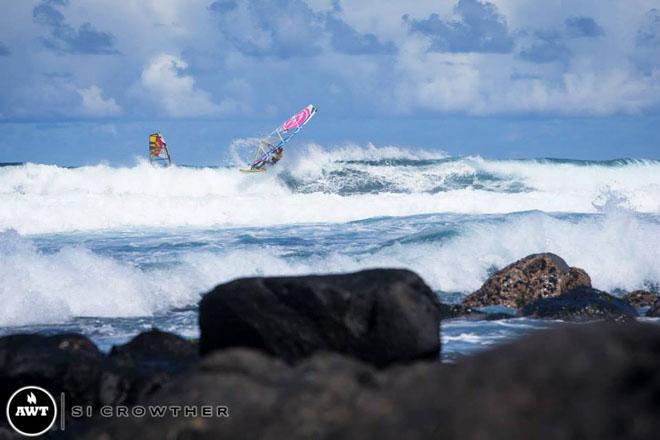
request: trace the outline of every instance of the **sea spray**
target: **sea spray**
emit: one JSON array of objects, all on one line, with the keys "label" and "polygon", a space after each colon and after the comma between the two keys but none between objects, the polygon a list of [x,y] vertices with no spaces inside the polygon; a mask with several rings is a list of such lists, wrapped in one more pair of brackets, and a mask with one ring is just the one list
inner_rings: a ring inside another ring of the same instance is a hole
[{"label": "sea spray", "polygon": [[387,217],[340,224],[291,225],[263,228],[243,228],[110,231],[62,234],[27,237],[11,231],[0,234],[1,277],[0,294],[7,312],[0,314],[0,326],[65,321],[77,316],[128,317],[157,315],[179,307],[194,306],[202,293],[219,283],[246,276],[273,276],[318,273],[336,273],[376,267],[402,267],[417,271],[435,291],[468,293],[478,288],[494,268],[501,268],[531,253],[553,252],[561,256],[571,265],[583,268],[590,274],[595,287],[609,291],[617,289],[634,290],[660,281],[660,220],[657,216],[621,210],[600,214],[548,214],[536,211],[499,215],[436,214],[408,217]]},{"label": "sea spray", "polygon": [[24,234],[139,228],[211,228],[231,226],[265,226],[307,223],[339,223],[383,216],[407,216],[442,212],[447,213],[485,214],[532,211],[586,213],[596,212],[605,192],[614,190],[623,197],[625,208],[637,212],[660,213],[660,162],[635,160],[596,162],[533,160],[490,160],[478,157],[450,158],[438,153],[394,147],[352,146],[336,150],[326,150],[318,146],[309,146],[291,154],[270,171],[256,176],[243,174],[233,167],[185,167],[155,168],[144,162],[132,167],[115,168],[104,165],[73,168],[31,164],[0,167],[0,230],[10,228]]}]

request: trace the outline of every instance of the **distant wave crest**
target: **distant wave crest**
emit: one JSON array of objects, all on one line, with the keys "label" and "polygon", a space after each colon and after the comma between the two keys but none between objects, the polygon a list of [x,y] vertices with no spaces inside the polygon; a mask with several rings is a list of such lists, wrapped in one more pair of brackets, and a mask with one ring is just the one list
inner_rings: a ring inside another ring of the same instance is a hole
[{"label": "distant wave crest", "polygon": [[239,173],[235,167],[188,167],[154,168],[144,161],[132,167],[111,167],[106,165],[66,168],[51,165],[25,164],[0,167],[0,229],[14,229],[21,233],[41,233],[122,228],[210,227],[232,225],[250,226],[318,222],[342,222],[382,216],[401,216],[439,212],[462,213],[503,213],[536,210],[551,212],[599,212],[615,194],[619,207],[642,213],[660,213],[660,161],[625,159],[601,162],[552,159],[492,160],[479,157],[449,157],[442,153],[392,146],[383,147],[350,145],[335,149],[327,149],[317,145],[309,145],[305,148],[288,150],[284,160],[269,172],[256,175]]}]

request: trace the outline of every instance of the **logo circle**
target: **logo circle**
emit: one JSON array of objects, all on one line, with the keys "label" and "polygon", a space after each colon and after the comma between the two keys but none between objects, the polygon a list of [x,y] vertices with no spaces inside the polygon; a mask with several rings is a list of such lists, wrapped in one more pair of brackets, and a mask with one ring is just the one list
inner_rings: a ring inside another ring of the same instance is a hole
[{"label": "logo circle", "polygon": [[6,413],[7,419],[11,427],[18,433],[25,436],[34,437],[42,435],[51,429],[57,418],[57,406],[54,397],[46,390],[40,387],[34,386],[26,386],[14,392],[8,400],[6,408]]}]

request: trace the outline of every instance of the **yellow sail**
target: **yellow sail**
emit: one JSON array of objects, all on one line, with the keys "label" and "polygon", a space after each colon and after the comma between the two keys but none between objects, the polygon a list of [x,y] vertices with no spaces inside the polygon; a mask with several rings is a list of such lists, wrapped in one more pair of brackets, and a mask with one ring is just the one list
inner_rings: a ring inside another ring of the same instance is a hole
[{"label": "yellow sail", "polygon": [[163,164],[167,166],[171,165],[171,160],[167,145],[164,138],[160,132],[156,132],[149,135],[149,154],[150,162]]}]

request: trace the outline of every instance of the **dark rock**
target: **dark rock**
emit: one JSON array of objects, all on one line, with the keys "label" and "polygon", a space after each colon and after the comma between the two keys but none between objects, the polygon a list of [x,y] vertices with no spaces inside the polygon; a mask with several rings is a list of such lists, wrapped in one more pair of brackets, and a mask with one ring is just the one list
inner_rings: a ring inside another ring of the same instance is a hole
[{"label": "dark rock", "polygon": [[514,315],[505,313],[489,313],[461,304],[441,304],[441,320],[461,318],[462,319],[478,321],[483,320],[489,321],[494,320],[510,319],[515,317]]},{"label": "dark rock", "polygon": [[651,307],[647,312],[646,315],[648,317],[660,317],[660,299],[658,299]]},{"label": "dark rock", "polygon": [[24,439],[25,437],[19,434],[10,428],[9,425],[5,425],[7,426],[0,426],[0,440],[15,440]]},{"label": "dark rock", "polygon": [[557,297],[539,299],[534,302],[523,307],[520,312],[522,316],[545,319],[557,319],[573,321],[598,320],[603,319],[620,321],[639,316],[634,308],[622,300],[606,293],[589,287],[579,287],[570,290]]},{"label": "dark rock", "polygon": [[[66,392],[70,399],[81,404],[90,404],[99,402],[99,384],[106,369],[105,357],[89,339],[81,335],[67,334],[52,336],[45,336],[29,334],[18,334],[0,338],[0,392],[4,402],[15,391],[22,386],[31,385],[41,386],[54,393]],[[102,403],[114,403],[113,398]]]},{"label": "dark rock", "polygon": [[486,313],[479,311],[474,308],[460,304],[447,304],[441,303],[441,320],[458,318],[473,319],[477,320],[484,319]]},{"label": "dark rock", "polygon": [[564,326],[558,329],[540,332],[510,344],[462,360],[441,370],[434,366],[404,370],[387,384],[388,395],[396,399],[398,420],[388,420],[386,430],[400,434],[405,423],[426,428],[414,438],[491,439],[612,439],[656,439],[660,423],[657,415],[660,408],[660,326],[633,324],[622,326],[602,323],[597,325]]},{"label": "dark rock", "polygon": [[32,334],[11,335],[0,338],[0,398],[6,401],[13,392],[26,385],[42,386],[56,396],[64,391],[69,405],[99,406],[117,404],[131,404],[148,396],[173,379],[196,359],[196,346],[176,336],[157,331],[152,331],[138,336],[126,345],[115,347],[111,356],[106,356],[85,336],[74,334],[47,336]]},{"label": "dark rock", "polygon": [[214,350],[236,347],[256,348],[281,358],[290,363],[298,361],[319,350],[341,352],[381,367],[393,363],[438,358],[440,347],[439,333],[440,307],[435,295],[419,276],[407,270],[383,270],[376,269],[340,275],[260,278],[240,279],[217,287],[204,296],[200,304],[200,353],[207,354]]},{"label": "dark rock", "polygon": [[455,305],[451,304],[446,304],[441,302],[439,303],[440,319],[442,320],[455,318],[455,317],[459,315],[455,312]]},{"label": "dark rock", "polygon": [[[379,405],[373,405],[375,393],[380,389],[378,376],[373,367],[335,353],[317,353],[294,367],[257,351],[242,349],[230,349],[212,353],[203,359],[196,371],[173,384],[149,401],[159,405],[226,405],[229,410],[229,417],[197,418],[191,419],[168,417],[160,418],[156,421],[145,419],[119,419],[92,428],[84,438],[104,438],[110,440],[116,438],[140,438],[144,439],[183,438],[213,439],[218,438],[259,438],[263,439],[300,438],[368,438],[368,431],[358,428],[360,417],[379,409]],[[391,410],[389,400],[380,411]]]},{"label": "dark rock", "polygon": [[502,320],[515,318],[518,317],[508,313],[487,313],[485,317],[484,316],[484,320],[489,321]]},{"label": "dark rock", "polygon": [[184,367],[198,358],[198,346],[194,343],[177,335],[161,331],[157,329],[153,329],[147,332],[143,332],[124,345],[113,346],[109,356],[122,365],[145,368],[155,365],[167,369]]},{"label": "dark rock", "polygon": [[658,296],[651,292],[643,290],[635,290],[624,295],[622,298],[625,302],[637,308],[652,306],[658,298]]},{"label": "dark rock", "polygon": [[602,440],[656,438],[660,423],[660,326],[633,323],[625,326],[600,324],[564,327],[535,334],[509,345],[463,359],[452,365],[424,362],[380,370],[338,354],[318,353],[294,367],[259,353],[245,350],[230,350],[211,354],[189,375],[183,376],[146,402],[162,405],[227,405],[230,417],[194,418],[119,418],[94,424],[81,438],[105,440],[183,438],[208,439],[222,438],[299,439],[313,438],[418,439],[436,438],[459,439],[594,439]]},{"label": "dark rock", "polygon": [[114,346],[110,352],[109,359],[125,370],[129,370],[131,383],[130,390],[127,394],[127,400],[133,402],[140,400],[153,393],[172,380],[176,375],[180,374],[198,360],[198,346],[192,342],[179,336],[156,329],[141,333],[124,345]]},{"label": "dark rock", "polygon": [[582,286],[591,287],[591,281],[587,273],[582,269],[571,267],[560,257],[551,253],[543,253],[530,255],[500,270],[487,279],[481,288],[465,298],[462,304],[472,307],[481,307],[493,305],[501,305],[513,308],[518,308],[537,299],[542,298],[556,296],[572,288]]}]

